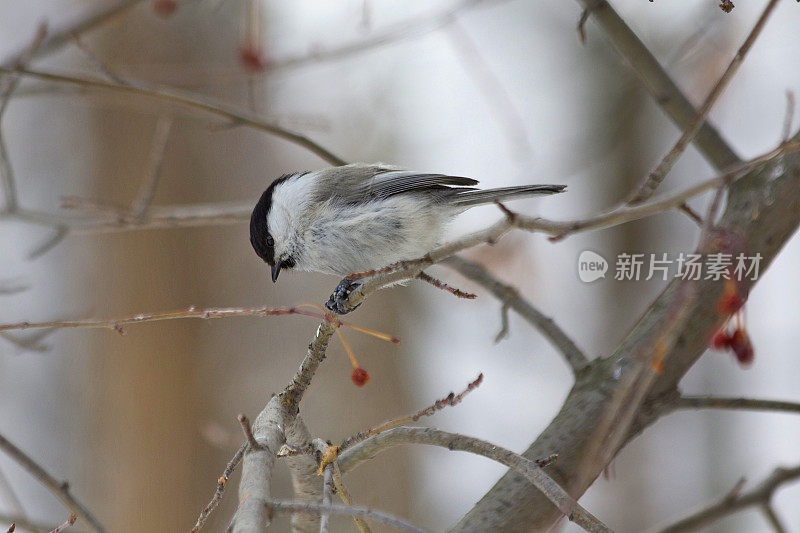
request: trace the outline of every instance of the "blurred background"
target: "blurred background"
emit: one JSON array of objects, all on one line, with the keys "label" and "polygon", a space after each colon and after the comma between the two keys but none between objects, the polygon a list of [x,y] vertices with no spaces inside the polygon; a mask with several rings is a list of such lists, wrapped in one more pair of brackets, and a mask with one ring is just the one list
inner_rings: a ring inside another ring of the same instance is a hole
[{"label": "blurred background", "polygon": [[[73,42],[32,64],[38,68],[102,77],[97,61],[120,77],[194,92],[265,117],[310,137],[348,161],[387,162],[414,169],[475,177],[485,186],[565,182],[569,194],[513,204],[521,212],[562,220],[613,207],[652,167],[680,135],[590,20],[584,46],[575,31],[581,10],[579,3],[509,0],[429,2],[417,0],[278,1],[184,0],[172,11],[162,3],[145,0],[79,37],[88,54]],[[31,344],[29,332],[0,339],[0,431],[63,479],[112,531],[186,531],[210,497],[222,470],[242,440],[236,414],[255,416],[292,376],[316,328],[315,321],[301,316],[165,322],[130,326],[123,337],[109,330],[59,330]],[[419,282],[377,293],[350,321],[401,337],[399,347],[349,331],[343,333],[372,379],[363,389],[352,385],[346,353],[336,338],[300,410],[313,435],[336,441],[390,418],[416,411],[485,373],[484,384],[460,404],[425,422],[523,451],[550,421],[571,387],[572,376],[560,356],[538,333],[512,314],[508,339],[493,343],[500,326],[500,305],[491,295],[442,266],[430,272],[462,289],[479,293],[476,301],[459,300]],[[172,119],[154,205],[256,200],[271,180],[286,172],[325,167],[318,157],[281,139],[146,98],[25,80],[13,97],[1,124],[23,206],[59,214],[62,197],[70,194],[128,206],[140,187],[158,122]],[[0,282],[28,289],[0,296],[0,322],[115,316],[196,306],[282,306],[326,300],[338,278],[288,272],[273,286],[263,263],[251,252],[247,224],[71,236],[35,260],[28,255],[51,236],[51,229],[5,218],[0,221]],[[618,531],[643,531],[726,494],[741,476],[756,483],[778,465],[799,463],[800,418],[783,414],[686,410],[664,418],[626,448],[580,502]],[[576,262],[581,250],[594,250],[612,262],[618,253],[692,252],[699,231],[689,218],[674,212],[609,230],[580,234],[554,245],[541,235],[513,233],[496,246],[472,249],[466,256],[483,264],[553,318],[592,356],[607,356],[666,283],[662,281],[579,281]],[[757,350],[753,366],[743,370],[728,353],[708,352],[681,383],[687,393],[749,396],[800,401],[797,364],[800,243],[794,238],[767,272],[747,303],[748,326]],[[347,477],[355,502],[399,515],[430,530],[444,530],[466,512],[505,471],[484,458],[422,447],[388,451]],[[618,0],[612,3],[695,103],[701,101],[753,25],[765,2],[740,2],[726,15],[710,0],[648,2]],[[788,1],[781,4],[710,118],[743,159],[768,151],[780,141],[788,90],[800,91],[800,7]],[[30,42],[40,22],[65,25],[104,4],[98,0],[33,0],[0,4],[0,58]],[[0,455],[0,470],[13,486],[27,517],[60,524],[68,514],[51,495],[7,457]],[[661,188],[664,193],[713,175],[713,169],[690,147]],[[792,531],[800,531],[800,483],[779,491],[775,507]],[[453,236],[486,226],[502,215],[485,206],[461,217],[450,228]],[[767,531],[756,509],[719,522],[708,531]],[[236,506],[237,473],[208,529],[223,530]],[[274,494],[290,497],[289,473],[278,467]],[[327,57],[324,52],[357,43],[348,53]],[[334,518],[336,530],[353,530],[349,520]],[[286,516],[275,520],[276,531],[289,529]],[[6,498],[0,512],[15,510]],[[691,204],[702,210],[708,197]]]}]

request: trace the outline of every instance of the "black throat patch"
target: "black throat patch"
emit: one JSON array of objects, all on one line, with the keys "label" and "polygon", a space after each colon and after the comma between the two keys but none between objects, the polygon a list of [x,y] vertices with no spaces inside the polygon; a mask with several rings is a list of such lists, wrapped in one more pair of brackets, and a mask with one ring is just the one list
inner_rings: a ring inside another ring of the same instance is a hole
[{"label": "black throat patch", "polygon": [[274,254],[274,246],[269,245],[268,240],[269,235],[268,218],[272,205],[272,200],[275,188],[279,184],[294,176],[296,174],[286,174],[273,181],[261,196],[253,210],[250,222],[250,242],[257,255],[268,264],[273,265],[275,261]]}]

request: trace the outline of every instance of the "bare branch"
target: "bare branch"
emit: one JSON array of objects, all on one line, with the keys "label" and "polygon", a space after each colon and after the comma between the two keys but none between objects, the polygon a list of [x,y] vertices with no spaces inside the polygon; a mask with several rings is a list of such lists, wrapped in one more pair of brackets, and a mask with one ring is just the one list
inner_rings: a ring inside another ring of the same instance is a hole
[{"label": "bare branch", "polygon": [[399,530],[408,531],[415,533],[424,533],[424,530],[402,520],[382,512],[363,507],[355,506],[333,505],[324,505],[312,502],[299,502],[269,501],[264,504],[269,511],[281,511],[309,513],[317,514],[328,513],[336,514],[355,517],[371,520],[394,528]]},{"label": "bare branch", "polygon": [[456,21],[459,14],[483,5],[497,4],[507,0],[460,0],[454,5],[432,14],[424,14],[397,24],[380,31],[365,39],[328,49],[316,49],[310,53],[270,61],[265,65],[264,72],[268,73],[278,70],[343,59],[350,56],[423,35],[444,28]]},{"label": "bare branch", "polygon": [[20,54],[16,59],[12,67],[3,78],[5,85],[0,96],[0,184],[3,190],[4,200],[3,213],[13,213],[18,207],[17,191],[12,167],[2,131],[2,119],[9,104],[11,96],[21,82],[21,77],[18,73],[27,63],[42,43],[47,31],[47,24],[40,24],[31,42]]},{"label": "bare branch", "polygon": [[533,152],[525,122],[505,88],[483,57],[479,48],[461,24],[456,20],[450,26],[446,34],[450,39],[458,57],[478,89],[484,97],[492,116],[499,126],[502,134],[506,137],[508,145],[512,148],[511,155],[520,158],[528,158],[532,156]]},{"label": "bare branch", "polygon": [[283,429],[293,422],[292,418],[277,396],[273,396],[265,408],[257,417],[251,431],[258,445],[257,449],[249,446],[244,455],[242,467],[242,476],[239,488],[239,505],[232,524],[232,532],[237,533],[261,531],[270,523],[272,514],[271,497],[271,482],[274,464],[276,458],[275,453],[285,441]]},{"label": "bare branch", "polygon": [[[659,533],[684,533],[697,530],[715,522],[720,519],[750,507],[759,506],[763,509],[769,508],[773,494],[785,484],[800,478],[800,466],[792,468],[776,468],[771,475],[750,491],[727,495],[719,501],[660,530]],[[776,516],[774,523],[768,513],[768,518],[773,526],[779,523]],[[776,528],[777,532],[782,530]]]},{"label": "bare branch", "polygon": [[[342,473],[337,462],[332,463],[334,484],[338,495],[345,505],[352,506],[352,499],[342,479]],[[358,517],[353,517],[356,525],[361,533],[370,533],[370,529],[364,520]]]},{"label": "bare branch", "polygon": [[442,281],[431,276],[424,272],[420,272],[417,276],[417,278],[439,289],[449,293],[459,298],[466,299],[475,299],[477,295],[469,293],[453,287]]},{"label": "bare branch", "polygon": [[340,455],[337,462],[343,472],[347,472],[384,450],[402,444],[424,444],[444,447],[452,451],[457,450],[478,454],[503,464],[521,474],[546,496],[559,510],[564,515],[588,531],[599,532],[607,532],[612,531],[580,505],[534,462],[500,446],[475,438],[443,431],[432,428],[410,427],[398,427],[377,434],[353,446]]},{"label": "bare branch", "polygon": [[[39,70],[22,69],[15,71],[24,76],[51,82],[64,83],[90,88],[113,91],[156,100],[191,109],[233,121],[243,126],[264,132],[286,140],[306,149],[332,165],[344,165],[345,161],[305,136],[286,129],[276,124],[268,122],[250,113],[242,111],[228,105],[181,91],[170,89],[149,87],[140,83],[134,84],[130,82],[125,85],[94,78],[59,74]],[[15,73],[14,69],[0,67],[0,73]]]},{"label": "bare branch", "polygon": [[[330,464],[325,467],[323,477],[323,483],[322,504],[325,508],[332,504],[332,494],[334,489],[333,476],[333,465]],[[326,512],[322,512],[320,519],[319,533],[328,533],[330,513]]]},{"label": "bare branch", "polygon": [[141,185],[136,197],[131,204],[130,213],[134,220],[138,223],[142,223],[145,219],[145,215],[151,203],[158,182],[167,144],[172,126],[172,119],[168,117],[159,117],[151,143],[151,149],[145,169],[144,177]]},{"label": "bare branch", "polygon": [[95,532],[104,533],[105,529],[89,510],[73,496],[66,481],[62,482],[57,480],[27,454],[0,434],[0,448],[34,477],[64,504],[70,510],[78,516]]},{"label": "bare branch", "polygon": [[[198,309],[193,306],[184,310],[149,313],[143,313],[122,317],[107,319],[90,319],[36,322],[25,321],[16,323],[0,324],[0,331],[48,328],[109,328],[121,333],[124,325],[178,319],[213,319],[233,317],[258,317],[292,315],[298,315],[327,320],[325,316],[318,313],[296,308],[270,308],[266,307],[248,308],[214,308]],[[336,325],[347,325],[342,321],[332,320]]]},{"label": "bare branch", "polygon": [[65,522],[61,524],[52,530],[51,533],[60,533],[65,530],[71,526],[75,523],[77,519],[77,515],[73,513],[68,518]]},{"label": "bare branch", "polygon": [[[54,52],[70,42],[73,35],[80,35],[93,29],[141,2],[143,0],[116,0],[103,2],[86,14],[79,18],[66,24],[62,27],[53,29],[31,57],[41,57]],[[20,62],[20,58],[25,54],[25,48],[10,55],[0,61],[0,65],[4,67],[10,67]]]},{"label": "bare branch", "polygon": [[421,418],[431,416],[448,406],[454,406],[460,403],[465,396],[481,385],[483,378],[482,372],[476,379],[469,383],[465,389],[457,395],[451,391],[445,398],[438,400],[431,405],[411,415],[389,421],[369,430],[363,431],[344,440],[338,448],[340,453],[355,444],[364,440],[369,437],[408,422],[415,422]]},{"label": "bare branch", "polygon": [[28,519],[22,516],[0,513],[0,523],[8,525],[14,524],[17,527],[38,533],[50,533],[56,526],[49,524],[42,523]]},{"label": "bare branch", "polygon": [[762,505],[761,509],[765,517],[772,527],[775,533],[789,533],[789,530],[783,525],[773,507],[770,503]]},{"label": "bare branch", "polygon": [[767,20],[777,4],[779,0],[770,0],[756,23],[744,42],[735,55],[722,75],[711,90],[698,111],[674,146],[666,155],[628,201],[632,204],[638,204],[650,198],[696,135],[715,103],[733,78],[736,72],[763,29]]},{"label": "bare branch", "polygon": [[217,486],[212,498],[206,506],[201,512],[194,526],[189,533],[197,533],[205,524],[209,517],[220,503],[229,478],[242,459],[245,451],[247,448],[247,443],[243,443],[229,462],[222,474],[217,481]]},{"label": "bare branch", "polygon": [[674,409],[720,409],[743,410],[752,410],[775,411],[800,414],[800,403],[794,402],[745,398],[705,397],[684,396],[677,399],[674,403]]},{"label": "bare branch", "polygon": [[745,172],[763,165],[800,148],[800,142],[794,139],[750,161],[737,165],[725,173],[673,194],[635,206],[621,206],[599,215],[572,221],[551,221],[514,213],[501,205],[507,217],[485,229],[465,235],[433,250],[424,256],[415,260],[398,262],[383,269],[350,275],[349,278],[359,278],[360,285],[350,292],[346,302],[338,302],[339,307],[347,312],[351,311],[365,299],[370,293],[399,281],[416,277],[422,270],[464,250],[485,243],[495,243],[513,228],[549,234],[552,240],[558,240],[578,232],[612,227],[679,207],[688,200],[710,190],[728,185]]},{"label": "bare branch", "polygon": [[326,356],[326,350],[330,339],[334,332],[334,326],[326,321],[319,325],[312,341],[309,345],[307,353],[300,367],[290,383],[280,395],[281,402],[293,417],[299,410],[299,404],[315,373]]},{"label": "bare branch", "polygon": [[442,262],[447,266],[454,269],[464,276],[482,285],[496,296],[502,303],[504,308],[511,308],[538,330],[560,351],[575,374],[585,367],[589,360],[573,341],[551,318],[546,316],[520,295],[516,289],[501,282],[482,266],[465,259],[460,256],[453,256]]},{"label": "bare branch", "polygon": [[[606,357],[594,360],[579,376],[557,415],[522,455],[528,458],[542,457],[554,451],[554,443],[560,443],[558,469],[553,474],[557,481],[569,486],[570,494],[580,496],[594,479],[584,479],[582,484],[569,484],[588,452],[586,435],[596,428],[610,404],[610,396],[597,392],[612,390],[638,368],[634,361],[651,353],[653,341],[662,331],[666,320],[675,310],[674,306],[684,298],[678,281],[673,280],[655,300],[614,351]],[[715,224],[720,230],[735,231],[745,250],[761,254],[762,274],[800,224],[800,155],[787,153],[775,161],[775,165],[765,165],[735,180],[727,189],[725,210]],[[688,323],[664,359],[664,364],[625,438],[630,440],[671,409],[670,404],[678,395],[676,385],[707,349],[709,339],[727,317],[719,315],[718,302],[724,286],[721,282],[710,280],[696,281],[696,298],[690,307]],[[521,528],[548,529],[558,518],[558,514],[541,494],[516,472],[510,471],[499,480],[453,528],[454,532]],[[738,284],[744,298],[758,281],[747,279]],[[591,473],[596,477],[602,470]]]},{"label": "bare branch", "polygon": [[[286,428],[286,445],[297,450],[308,450],[312,453],[300,453],[287,456],[284,460],[290,471],[294,493],[294,501],[300,500],[316,502],[321,501],[322,488],[317,475],[317,463],[313,451],[320,448],[312,443],[311,435],[301,417],[297,416],[292,425]],[[320,527],[320,516],[296,513],[292,517],[292,528],[294,533],[316,533]]]},{"label": "bare branch", "polygon": [[[577,0],[603,29],[614,46],[626,62],[630,64],[654,100],[680,129],[686,129],[697,114],[694,107],[648,49],[605,0]],[[700,126],[694,142],[706,159],[719,170],[740,163],[740,159],[712,125],[704,121]]]}]

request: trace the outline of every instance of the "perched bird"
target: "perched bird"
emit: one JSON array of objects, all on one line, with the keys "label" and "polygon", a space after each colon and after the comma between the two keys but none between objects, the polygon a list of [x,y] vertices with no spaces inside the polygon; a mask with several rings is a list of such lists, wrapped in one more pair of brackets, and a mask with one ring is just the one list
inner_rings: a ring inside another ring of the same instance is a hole
[{"label": "perched bird", "polygon": [[528,185],[481,190],[474,187],[479,182],[471,178],[408,171],[380,164],[358,163],[315,171],[287,174],[272,182],[261,196],[253,210],[250,223],[250,241],[257,255],[271,266],[271,278],[274,283],[282,269],[293,269],[341,275],[381,268],[398,261],[418,258],[440,244],[446,224],[457,215],[472,207],[494,202],[563,192],[565,185]]}]

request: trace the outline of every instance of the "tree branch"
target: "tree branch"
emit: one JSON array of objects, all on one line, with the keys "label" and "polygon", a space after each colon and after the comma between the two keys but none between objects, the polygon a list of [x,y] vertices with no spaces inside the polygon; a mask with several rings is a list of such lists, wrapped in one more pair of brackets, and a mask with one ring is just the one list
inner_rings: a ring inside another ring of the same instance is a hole
[{"label": "tree branch", "polygon": [[217,481],[217,487],[209,503],[203,508],[194,526],[189,533],[197,533],[205,524],[209,517],[220,503],[229,478],[238,465],[240,463],[247,448],[248,444],[244,443],[240,447],[229,462],[222,474]]},{"label": "tree branch", "polygon": [[[619,16],[606,0],[578,0],[585,10],[601,27],[620,55],[630,65],[654,100],[680,129],[686,129],[697,114],[694,107],[653,55]],[[739,163],[740,159],[710,122],[702,121],[694,141],[698,149],[713,166],[720,170]]]},{"label": "tree branch", "polygon": [[775,411],[800,414],[800,403],[794,402],[745,398],[736,398],[714,397],[710,396],[704,397],[683,396],[675,400],[673,407],[675,410],[698,409],[720,409],[743,410],[752,410]]},{"label": "tree branch", "polygon": [[501,282],[482,266],[458,256],[452,256],[442,262],[447,266],[451,267],[464,276],[480,284],[495,295],[502,303],[505,308],[511,308],[530,324],[544,335],[562,354],[575,375],[587,365],[589,360],[573,341],[551,318],[544,315],[527,300],[523,298],[515,288]]},{"label": "tree branch", "polygon": [[398,427],[374,435],[354,445],[342,453],[337,460],[342,471],[346,473],[377,454],[389,448],[402,444],[424,444],[444,447],[452,451],[464,451],[483,456],[506,465],[522,475],[557,507],[561,513],[588,531],[597,532],[610,532],[611,530],[581,506],[533,461],[511,451],[480,439],[443,431],[434,428],[414,427]]},{"label": "tree branch", "polygon": [[421,258],[408,261],[402,261],[379,270],[352,274],[347,277],[359,280],[360,285],[350,292],[346,301],[338,302],[340,308],[346,312],[352,311],[371,293],[386,286],[415,277],[424,269],[469,248],[485,243],[495,243],[513,228],[549,234],[552,240],[559,240],[575,233],[612,227],[677,208],[688,200],[712,189],[716,189],[730,184],[745,171],[760,167],[767,167],[786,154],[795,154],[800,146],[800,140],[794,138],[771,151],[745,163],[739,164],[724,173],[683,190],[656,200],[634,206],[623,205],[601,214],[571,221],[553,221],[517,214],[498,204],[507,217],[486,228],[463,236],[433,250]]},{"label": "tree branch", "polygon": [[[683,300],[678,281],[673,280],[654,302],[613,353],[606,357],[592,361],[585,372],[581,373],[559,412],[547,428],[523,454],[528,459],[559,453],[558,469],[551,472],[556,482],[569,486],[571,495],[578,497],[601,471],[599,467],[578,485],[569,485],[588,450],[589,440],[612,401],[613,391],[639,366],[633,363],[643,357],[649,360],[654,340],[661,334],[664,323],[675,310],[675,303]],[[717,230],[735,234],[743,249],[752,254],[760,252],[765,269],[800,224],[800,155],[788,152],[771,163],[755,169],[732,183],[728,190],[726,207],[716,226]],[[677,382],[706,350],[709,339],[727,317],[719,315],[717,303],[724,287],[721,282],[710,280],[693,281],[695,297],[686,311],[686,323],[692,325],[682,329],[663,359],[666,363],[656,377],[625,438],[627,442],[664,414],[671,411],[670,404],[677,396]],[[518,474],[511,472],[503,477],[454,528],[455,532],[522,528],[547,528],[559,517],[558,512]],[[758,280],[743,280],[738,286],[744,298]]]},{"label": "tree branch", "polygon": [[[800,478],[800,465],[793,468],[776,468],[771,475],[750,491],[742,493],[735,491],[717,502],[660,530],[659,533],[684,533],[696,530],[711,524],[724,517],[750,507],[761,506],[768,510],[773,495],[782,485]],[[774,525],[772,519],[768,514],[768,519]]]},{"label": "tree branch", "polygon": [[684,132],[672,148],[649,175],[631,197],[628,203],[635,204],[640,203],[650,198],[696,135],[713,107],[730,82],[763,29],[767,20],[777,4],[779,0],[770,0],[756,23],[742,45],[732,59],[724,72],[709,93],[695,116],[686,127]]},{"label": "tree branch", "polygon": [[[51,31],[38,48],[32,57],[41,57],[55,52],[70,42],[74,35],[79,35],[91,30],[138,4],[143,0],[119,0],[111,1],[107,0],[79,18]],[[10,54],[0,61],[0,67],[11,67],[19,62],[21,57],[25,54],[25,48]]]},{"label": "tree branch", "polygon": [[332,504],[326,505],[310,502],[298,502],[268,501],[265,506],[271,511],[282,511],[319,514],[328,513],[343,515],[372,520],[389,526],[399,530],[408,531],[415,533],[425,533],[422,529],[402,520],[382,512],[359,506],[349,506]]},{"label": "tree branch", "polygon": [[98,533],[104,533],[105,529],[102,525],[86,507],[72,495],[68,482],[64,481],[58,481],[34,460],[19,448],[0,434],[0,448],[34,477],[54,495],[71,511],[80,517],[90,529]]},{"label": "tree branch", "polygon": [[[95,89],[107,90],[157,100],[202,112],[232,121],[239,125],[264,132],[286,140],[311,152],[332,165],[344,165],[345,161],[305,136],[264,120],[250,113],[216,101],[174,89],[158,88],[147,86],[141,83],[132,83],[122,84],[90,77],[60,74],[39,70],[21,69],[15,71],[24,76],[50,82],[65,83]],[[14,69],[0,67],[0,73],[14,73]]]}]

